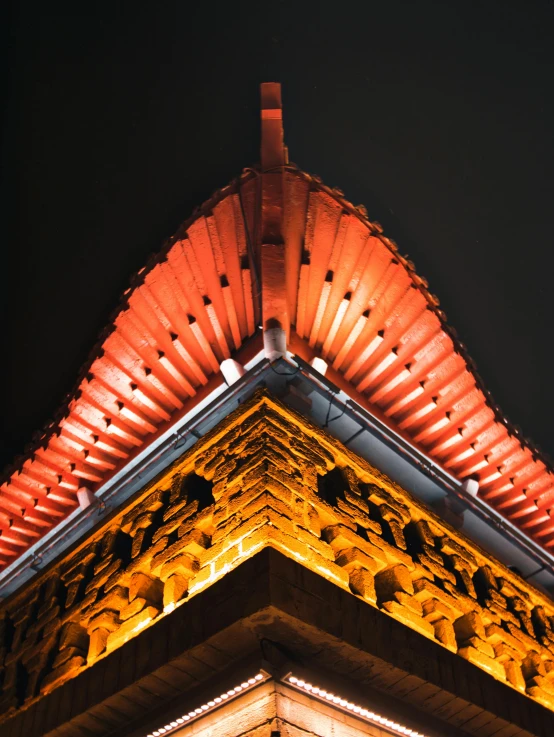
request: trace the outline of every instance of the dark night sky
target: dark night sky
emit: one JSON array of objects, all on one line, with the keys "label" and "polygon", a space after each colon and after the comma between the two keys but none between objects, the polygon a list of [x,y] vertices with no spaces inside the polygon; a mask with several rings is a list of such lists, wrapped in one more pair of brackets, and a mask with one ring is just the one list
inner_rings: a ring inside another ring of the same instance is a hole
[{"label": "dark night sky", "polygon": [[554,386],[552,380],[552,303],[554,167],[554,2],[413,2],[277,2],[174,2],[17,2],[3,24],[4,46],[8,56],[2,150],[2,356],[0,466],[11,460],[57,409],[132,275],[195,207],[258,158],[258,86],[261,81],[283,82],[286,138],[292,161],[343,191],[354,204],[362,203],[415,262],[477,363],[483,379],[507,416],[553,456]]}]

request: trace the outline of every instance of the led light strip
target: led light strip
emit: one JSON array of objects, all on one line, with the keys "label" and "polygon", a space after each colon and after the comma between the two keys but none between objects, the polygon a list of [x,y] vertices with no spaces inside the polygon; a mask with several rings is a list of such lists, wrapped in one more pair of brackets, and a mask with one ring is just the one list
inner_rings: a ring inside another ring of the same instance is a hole
[{"label": "led light strip", "polygon": [[199,718],[206,713],[213,710],[243,693],[251,689],[265,680],[268,680],[269,676],[262,672],[258,672],[255,676],[251,677],[225,692],[196,708],[149,733],[146,737],[162,737],[162,735],[167,735]]},{"label": "led light strip", "polygon": [[347,700],[336,694],[314,685],[300,678],[290,674],[285,677],[284,681],[302,691],[314,696],[320,700],[334,705],[367,721],[381,727],[388,729],[391,733],[405,737],[426,737],[425,735],[377,714],[372,711]]}]

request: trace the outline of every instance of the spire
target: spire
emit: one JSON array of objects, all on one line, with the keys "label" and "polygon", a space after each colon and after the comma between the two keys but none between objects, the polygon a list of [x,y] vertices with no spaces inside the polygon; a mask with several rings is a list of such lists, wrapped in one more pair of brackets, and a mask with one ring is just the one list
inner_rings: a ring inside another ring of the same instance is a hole
[{"label": "spire", "polygon": [[281,93],[281,85],[277,83],[262,83],[261,88],[261,166],[262,170],[261,237],[262,315],[265,353],[270,360],[286,355],[286,349],[290,328],[290,321],[287,302],[285,263],[286,244],[283,232],[283,225],[286,152],[284,144]]},{"label": "spire", "polygon": [[261,84],[261,117],[262,125],[261,148],[261,158],[262,170],[267,171],[286,164],[286,150],[284,144],[282,113],[281,83],[269,82]]}]

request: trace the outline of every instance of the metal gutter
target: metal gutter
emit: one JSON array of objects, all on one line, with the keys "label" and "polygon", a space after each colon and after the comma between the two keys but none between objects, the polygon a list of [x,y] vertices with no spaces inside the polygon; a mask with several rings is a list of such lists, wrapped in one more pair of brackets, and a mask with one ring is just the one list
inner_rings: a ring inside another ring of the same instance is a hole
[{"label": "metal gutter", "polygon": [[[443,488],[446,494],[454,494],[464,507],[470,510],[485,523],[495,528],[518,547],[524,549],[526,554],[536,563],[540,570],[546,570],[554,576],[554,557],[532,539],[524,534],[512,523],[480,499],[468,493],[460,481],[425,454],[350,397],[344,401],[339,396],[349,396],[298,356],[293,358],[303,376],[312,382],[338,407],[362,428],[365,426],[391,449],[402,454],[409,462]],[[340,440],[348,446],[349,440]]]},{"label": "metal gutter", "polygon": [[[61,523],[28,549],[0,574],[0,600],[6,598],[36,573],[44,568],[62,552],[78,541],[85,533],[107,517],[113,510],[167,467],[209,430],[219,422],[220,416],[214,417],[223,407],[242,397],[253,381],[266,369],[268,362],[266,358],[259,359],[260,353],[248,364],[250,368],[241,380],[231,387],[219,387],[134,458],[119,472],[99,487],[95,493],[96,503],[85,509],[78,508]],[[193,441],[187,448],[187,443],[192,437]],[[198,431],[203,424],[203,432]]]},{"label": "metal gutter", "polygon": [[[320,424],[348,447],[360,435],[366,431],[417,472],[430,479],[445,497],[452,496],[481,522],[534,563],[538,570],[523,577],[529,580],[541,571],[547,573],[551,579],[547,588],[554,592],[554,557],[485,503],[465,491],[461,482],[349,396],[298,356],[290,354],[270,364],[261,351],[246,364],[247,373],[231,386],[220,386],[155,440],[95,492],[97,503],[85,510],[77,509],[62,523],[29,549],[0,575],[0,599],[10,595],[37,572],[54,560],[60,553],[76,543],[92,528],[108,517],[111,512],[166,468],[251,394],[259,384],[265,385],[286,403],[292,405],[289,384],[297,384],[300,377],[309,384],[309,391],[314,391],[341,410],[360,430],[345,437],[336,432],[338,425]],[[487,549],[481,533],[475,541]],[[307,403],[305,412],[310,419],[315,419]],[[472,539],[471,531],[464,523],[463,532]],[[506,549],[504,557],[509,560],[513,553]]]}]

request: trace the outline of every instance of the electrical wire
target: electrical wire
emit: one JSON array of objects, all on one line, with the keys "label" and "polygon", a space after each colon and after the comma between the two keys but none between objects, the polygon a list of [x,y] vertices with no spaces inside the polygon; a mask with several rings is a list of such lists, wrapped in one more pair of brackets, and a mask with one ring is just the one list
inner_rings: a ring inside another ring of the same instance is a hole
[{"label": "electrical wire", "polygon": [[341,418],[345,413],[346,409],[345,405],[341,402],[343,405],[343,409],[339,414],[332,418],[330,416],[331,411],[333,402],[336,398],[336,394],[328,389],[330,396],[329,405],[328,407],[325,421],[322,427],[327,428],[331,422],[333,422]]}]

